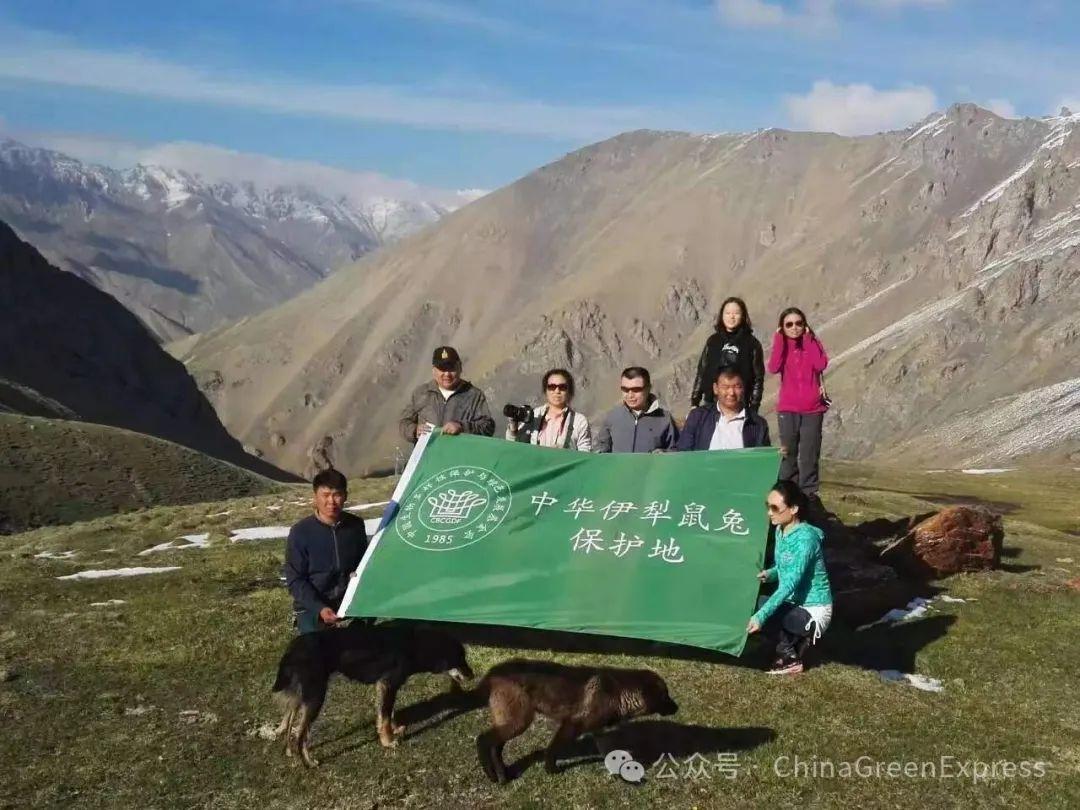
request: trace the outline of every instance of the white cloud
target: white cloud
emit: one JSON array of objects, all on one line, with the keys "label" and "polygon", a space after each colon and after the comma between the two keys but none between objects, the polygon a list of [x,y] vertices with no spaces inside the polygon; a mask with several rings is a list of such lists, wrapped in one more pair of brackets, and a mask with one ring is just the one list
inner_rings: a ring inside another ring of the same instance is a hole
[{"label": "white cloud", "polygon": [[819,30],[834,26],[834,0],[801,0],[796,8],[789,8],[767,0],[716,0],[716,8],[722,20],[735,27],[758,28],[770,28],[789,27],[805,29]]},{"label": "white cloud", "polygon": [[938,107],[936,95],[930,88],[920,86],[891,90],[878,90],[868,84],[838,85],[822,80],[814,83],[810,92],[803,96],[789,95],[784,101],[789,119],[796,128],[817,131],[829,131],[845,135],[860,135],[902,128],[928,115]]},{"label": "white cloud", "polygon": [[371,84],[323,84],[280,77],[229,76],[203,67],[188,66],[133,51],[106,51],[81,48],[40,32],[0,27],[0,78],[77,87],[151,98],[249,109],[281,114],[397,124],[420,128],[490,132],[582,141],[600,139],[628,130],[653,127],[694,128],[666,111],[637,106],[571,105],[508,97],[478,98],[471,87],[456,95],[445,92],[426,92],[414,88]]},{"label": "white cloud", "polygon": [[1002,118],[1018,118],[1015,106],[1009,100],[1001,98],[995,98],[987,101],[985,107]]},{"label": "white cloud", "polygon": [[715,6],[722,20],[732,26],[750,28],[790,28],[794,30],[813,33],[834,28],[838,25],[838,5],[858,5],[879,10],[896,10],[908,7],[938,8],[948,6],[953,0],[800,0],[793,4],[784,5],[776,0],[715,0]]},{"label": "white cloud", "polygon": [[433,202],[449,207],[461,206],[487,192],[477,189],[451,190],[427,186],[373,172],[348,170],[311,161],[289,160],[255,153],[241,152],[214,145],[181,141],[145,144],[89,134],[30,131],[4,127],[0,121],[0,132],[24,143],[64,153],[81,161],[123,169],[139,164],[156,165],[183,170],[208,182],[253,183],[257,189],[266,190],[281,186],[298,186],[311,188],[326,196],[335,197],[343,196],[361,202],[380,197],[416,202]]},{"label": "white cloud", "polygon": [[1067,97],[1063,98],[1056,104],[1053,107],[1049,114],[1057,116],[1064,107],[1069,110],[1074,114],[1080,114],[1080,96],[1075,97]]}]

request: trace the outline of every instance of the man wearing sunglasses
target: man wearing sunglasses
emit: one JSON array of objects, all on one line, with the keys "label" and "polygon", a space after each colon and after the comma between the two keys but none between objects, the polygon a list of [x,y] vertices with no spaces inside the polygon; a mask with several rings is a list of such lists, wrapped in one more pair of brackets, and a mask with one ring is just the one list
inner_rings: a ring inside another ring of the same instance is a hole
[{"label": "man wearing sunglasses", "polygon": [[641,367],[629,367],[622,372],[620,383],[622,402],[607,414],[596,438],[595,445],[596,452],[653,452],[673,450],[678,439],[678,430],[669,412],[661,406],[657,398],[651,391],[651,379],[648,371]]}]

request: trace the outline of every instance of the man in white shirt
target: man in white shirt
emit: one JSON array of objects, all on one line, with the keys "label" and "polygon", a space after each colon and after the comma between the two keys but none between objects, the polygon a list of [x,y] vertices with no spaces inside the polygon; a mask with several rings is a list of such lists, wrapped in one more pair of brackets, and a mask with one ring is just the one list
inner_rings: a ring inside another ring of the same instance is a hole
[{"label": "man in white shirt", "polygon": [[764,418],[745,408],[745,385],[737,369],[728,367],[720,369],[713,384],[713,391],[717,402],[692,409],[678,440],[677,449],[681,451],[706,450],[727,450],[766,446],[770,445],[768,425]]}]

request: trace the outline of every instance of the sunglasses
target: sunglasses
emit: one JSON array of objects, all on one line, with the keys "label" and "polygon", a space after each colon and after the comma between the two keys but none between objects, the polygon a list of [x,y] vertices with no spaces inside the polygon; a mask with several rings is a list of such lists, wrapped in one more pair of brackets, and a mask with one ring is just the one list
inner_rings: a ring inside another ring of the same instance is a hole
[{"label": "sunglasses", "polygon": [[785,328],[801,327],[805,325],[804,321],[788,321],[783,324]]},{"label": "sunglasses", "polygon": [[769,514],[780,514],[784,512],[789,510],[791,507],[788,506],[780,507],[767,503],[766,506]]},{"label": "sunglasses", "polygon": [[568,384],[564,383],[548,383],[546,386],[546,390],[551,391],[556,391],[567,392],[569,388]]},{"label": "sunglasses", "polygon": [[621,392],[625,394],[632,393],[640,393],[645,390],[645,386],[620,386]]}]

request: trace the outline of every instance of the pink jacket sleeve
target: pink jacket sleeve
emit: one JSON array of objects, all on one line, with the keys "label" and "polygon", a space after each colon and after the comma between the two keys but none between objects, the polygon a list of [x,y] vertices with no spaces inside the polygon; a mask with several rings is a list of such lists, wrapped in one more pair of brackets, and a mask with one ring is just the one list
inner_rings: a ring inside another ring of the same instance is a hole
[{"label": "pink jacket sleeve", "polygon": [[783,356],[783,346],[784,336],[778,332],[774,332],[772,344],[767,365],[767,371],[772,374],[776,374],[781,371]]}]

